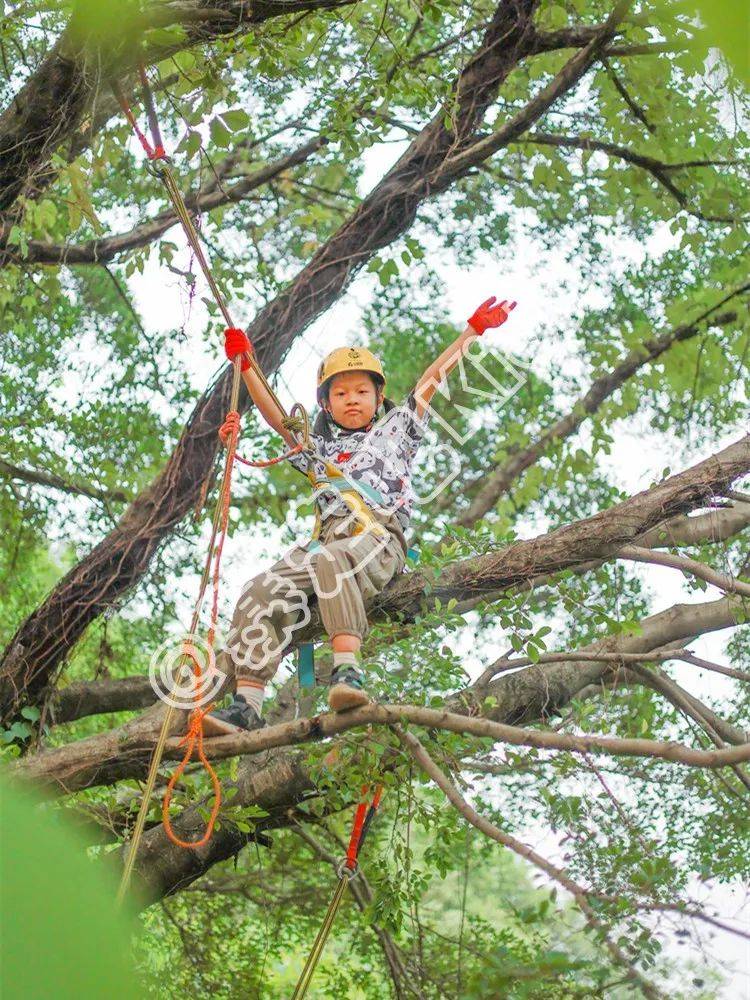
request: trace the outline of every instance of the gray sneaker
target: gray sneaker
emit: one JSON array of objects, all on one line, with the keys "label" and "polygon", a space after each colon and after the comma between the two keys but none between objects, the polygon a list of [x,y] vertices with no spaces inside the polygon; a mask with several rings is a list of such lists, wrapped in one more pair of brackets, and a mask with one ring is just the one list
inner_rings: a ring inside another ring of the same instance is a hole
[{"label": "gray sneaker", "polygon": [[243,696],[235,694],[232,704],[227,708],[215,710],[207,714],[203,719],[204,734],[214,736],[253,731],[265,727],[265,720],[260,717],[253,707],[249,705]]}]

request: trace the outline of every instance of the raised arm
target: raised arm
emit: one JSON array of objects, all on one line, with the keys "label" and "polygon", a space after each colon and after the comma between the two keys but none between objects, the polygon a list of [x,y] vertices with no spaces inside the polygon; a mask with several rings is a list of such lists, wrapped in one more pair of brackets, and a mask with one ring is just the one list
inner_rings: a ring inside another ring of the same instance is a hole
[{"label": "raised arm", "polygon": [[484,333],[486,329],[500,326],[506,321],[510,313],[516,307],[516,302],[501,301],[497,304],[494,295],[480,305],[468,320],[466,327],[460,335],[426,370],[418,381],[414,391],[417,404],[415,413],[420,417],[425,413],[436,390],[465,354],[473,340]]},{"label": "raised arm", "polygon": [[295,445],[296,441],[291,432],[282,425],[285,414],[254,370],[246,355],[252,352],[252,347],[248,338],[242,330],[230,328],[225,331],[225,351],[228,359],[232,362],[238,353],[244,356],[241,365],[242,378],[255,405],[270,427],[279,434],[289,445]]}]

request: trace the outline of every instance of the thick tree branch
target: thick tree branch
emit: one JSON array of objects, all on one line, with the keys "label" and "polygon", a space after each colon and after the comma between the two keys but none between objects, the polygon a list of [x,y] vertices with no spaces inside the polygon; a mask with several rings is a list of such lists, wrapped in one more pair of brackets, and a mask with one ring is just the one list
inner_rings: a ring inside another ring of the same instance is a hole
[{"label": "thick tree branch", "polygon": [[122,678],[109,678],[95,681],[75,682],[56,691],[50,703],[50,724],[62,724],[92,715],[147,708],[157,700],[157,695],[152,686],[148,675],[134,675]]},{"label": "thick tree branch", "polygon": [[[157,699],[147,675],[135,675],[126,678],[89,682],[79,682],[59,690],[54,699],[52,724],[72,721],[85,716],[146,707]],[[750,524],[750,504],[738,499],[733,507],[723,508],[695,516],[679,515],[638,536],[636,542],[645,547],[692,545],[725,541],[733,537]],[[625,662],[632,658],[647,662],[660,662],[670,659],[680,659],[739,680],[750,680],[750,674],[700,660],[685,650],[662,651],[658,654],[634,654],[576,652],[568,654],[542,654],[539,663],[574,661]],[[502,671],[533,665],[532,660],[517,658],[490,666],[479,681],[483,684]],[[576,567],[576,573],[582,573],[601,565],[603,561],[595,561]],[[468,610],[477,600],[466,602]]]}]

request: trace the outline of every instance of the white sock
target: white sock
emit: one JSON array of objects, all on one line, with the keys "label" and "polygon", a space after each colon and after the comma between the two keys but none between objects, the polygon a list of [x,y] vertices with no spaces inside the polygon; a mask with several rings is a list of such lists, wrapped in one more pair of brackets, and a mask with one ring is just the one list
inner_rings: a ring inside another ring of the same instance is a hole
[{"label": "white sock", "polygon": [[342,652],[333,651],[333,667],[335,671],[347,667],[352,667],[356,669],[359,667],[359,658],[357,653],[348,651]]},{"label": "white sock", "polygon": [[244,698],[247,703],[255,709],[256,713],[260,716],[265,695],[265,686],[256,682],[251,682],[240,680],[237,683],[236,694]]}]

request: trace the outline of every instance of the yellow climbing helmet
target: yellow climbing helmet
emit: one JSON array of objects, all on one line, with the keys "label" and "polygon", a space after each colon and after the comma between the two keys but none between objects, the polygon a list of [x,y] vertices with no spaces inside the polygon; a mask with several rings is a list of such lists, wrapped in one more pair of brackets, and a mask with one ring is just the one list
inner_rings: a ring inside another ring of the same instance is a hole
[{"label": "yellow climbing helmet", "polygon": [[365,371],[376,376],[384,391],[385,385],[385,377],[381,362],[371,351],[363,347],[342,347],[334,350],[325,357],[318,368],[317,379],[317,401],[322,405],[325,386],[335,375],[349,371]]}]

